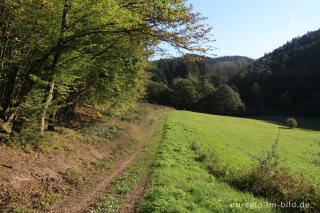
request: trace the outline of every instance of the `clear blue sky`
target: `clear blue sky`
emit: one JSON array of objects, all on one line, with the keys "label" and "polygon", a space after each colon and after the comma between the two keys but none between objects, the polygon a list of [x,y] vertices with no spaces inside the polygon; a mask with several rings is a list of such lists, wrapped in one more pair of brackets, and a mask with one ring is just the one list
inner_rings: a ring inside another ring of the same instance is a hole
[{"label": "clear blue sky", "polygon": [[218,49],[213,52],[218,56],[235,55],[241,55],[251,57],[256,59],[284,44],[288,41],[295,37],[300,36],[310,31],[316,30],[320,28],[320,0],[188,0],[188,2],[194,6],[194,11],[201,13],[208,18],[207,22],[213,26],[213,38],[217,40],[212,44]]}]

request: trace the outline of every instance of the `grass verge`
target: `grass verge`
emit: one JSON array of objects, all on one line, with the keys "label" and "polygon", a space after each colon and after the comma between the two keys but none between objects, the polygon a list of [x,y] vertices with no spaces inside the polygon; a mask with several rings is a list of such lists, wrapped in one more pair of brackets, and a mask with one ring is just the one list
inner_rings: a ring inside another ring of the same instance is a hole
[{"label": "grass verge", "polygon": [[140,181],[143,176],[150,170],[150,166],[153,161],[162,136],[163,128],[165,121],[166,115],[163,115],[155,132],[150,142],[149,143],[140,154],[134,163],[124,171],[124,172],[111,187],[107,194],[102,197],[90,208],[90,212],[94,213],[107,212],[119,212],[123,207],[124,202],[128,196],[137,185]]}]

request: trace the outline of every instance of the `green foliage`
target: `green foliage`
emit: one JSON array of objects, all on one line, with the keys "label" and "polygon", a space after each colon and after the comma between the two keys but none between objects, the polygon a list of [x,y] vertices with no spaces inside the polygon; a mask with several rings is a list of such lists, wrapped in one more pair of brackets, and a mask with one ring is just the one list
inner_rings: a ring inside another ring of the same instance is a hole
[{"label": "green foliage", "polygon": [[173,85],[175,79],[180,78],[187,78],[188,74],[192,74],[194,76],[199,79],[203,78],[208,80],[209,82],[217,87],[222,85],[222,84],[226,83],[239,73],[242,68],[244,68],[254,60],[246,57],[235,56],[212,58],[195,55],[190,55],[191,60],[185,57],[181,57],[168,59],[163,59],[153,62],[153,66],[151,67],[149,72],[153,73],[152,74],[152,79],[154,82],[163,83],[170,87]]},{"label": "green foliage", "polygon": [[196,82],[191,79],[178,79],[174,82],[173,93],[173,97],[172,95],[173,100],[170,102],[174,103],[174,106],[179,109],[193,109],[195,104],[197,103],[200,97],[200,95],[198,91],[197,90],[197,82]]},{"label": "green foliage", "polygon": [[152,81],[148,84],[147,89],[147,99],[149,103],[159,104],[161,105],[165,105],[169,106],[170,105],[172,106],[173,104],[171,99],[173,99],[173,92],[166,84],[162,83],[154,82]]},{"label": "green foliage", "polygon": [[308,33],[300,37],[295,38],[268,54],[258,59],[248,66],[243,68],[240,74],[229,83],[236,85],[247,107],[248,113],[255,114],[264,114],[268,113],[283,114],[287,114],[320,115],[319,89],[318,85],[319,73],[319,66],[318,59],[320,55],[320,30]]},{"label": "green foliage", "polygon": [[0,27],[3,32],[0,36],[0,50],[1,54],[0,65],[0,89],[1,117],[9,123],[18,116],[41,123],[41,133],[45,125],[45,121],[49,121],[48,129],[53,127],[56,120],[66,119],[67,115],[74,113],[76,108],[80,104],[100,105],[111,114],[119,114],[134,107],[136,101],[144,97],[146,83],[149,77],[145,70],[148,65],[148,59],[161,42],[166,42],[178,49],[205,53],[211,48],[201,47],[202,43],[211,42],[208,35],[212,28],[202,22],[204,18],[198,13],[194,13],[185,0],[179,1],[167,1],[151,0],[147,3],[143,1],[103,0],[92,1],[50,0],[46,1],[38,0],[31,1],[27,0],[17,1],[1,1]]},{"label": "green foliage", "polygon": [[213,103],[214,101],[213,107],[213,111],[219,114],[234,114],[244,112],[245,108],[244,104],[241,99],[239,94],[230,87],[226,85],[222,85],[224,86],[219,87],[217,91],[213,94]]},{"label": "green foliage", "polygon": [[245,106],[240,97],[238,92],[226,84],[229,80],[235,76],[240,71],[240,67],[245,67],[250,61],[249,59],[242,57],[224,57],[216,59],[212,59],[203,57],[191,56],[191,60],[180,58],[161,60],[154,62],[156,68],[151,69],[153,81],[148,86],[148,102],[172,106],[178,109],[183,109],[208,113],[233,115],[245,112]]},{"label": "green foliage", "polygon": [[202,112],[216,114],[222,114],[229,115],[240,114],[244,112],[245,111],[245,107],[238,93],[230,87],[227,85],[223,85],[218,88],[218,89],[206,96],[201,99],[198,104],[198,110]]},{"label": "green foliage", "polygon": [[298,125],[298,123],[295,118],[288,118],[286,121],[286,122],[288,126],[288,127],[292,129],[297,127]]},{"label": "green foliage", "polygon": [[278,147],[280,135],[280,126],[279,128],[279,132],[274,144],[273,143],[271,151],[267,151],[265,156],[263,158],[252,155],[253,159],[257,160],[259,162],[259,166],[269,171],[275,170],[279,165],[280,163],[280,158],[278,152]]},{"label": "green foliage", "polygon": [[225,57],[214,59],[192,55],[190,59],[178,58],[161,60],[154,62],[155,68],[150,68],[153,75],[152,80],[153,80],[148,86],[148,102],[172,106],[178,109],[184,109],[208,113],[225,114],[239,114],[245,112],[245,107],[238,93],[233,89],[225,84],[239,72],[240,72],[240,68],[249,64],[250,59],[243,57]]}]

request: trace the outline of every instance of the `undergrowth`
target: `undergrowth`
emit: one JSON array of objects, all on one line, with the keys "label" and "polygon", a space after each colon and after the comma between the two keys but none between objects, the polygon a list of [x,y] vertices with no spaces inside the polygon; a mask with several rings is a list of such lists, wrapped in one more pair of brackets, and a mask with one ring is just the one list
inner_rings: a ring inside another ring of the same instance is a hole
[{"label": "undergrowth", "polygon": [[[217,156],[214,152],[210,152],[210,154],[206,154],[206,151],[195,143],[193,143],[192,148],[197,154],[196,160],[198,160],[205,164],[209,172],[221,181],[225,182],[242,191],[248,192],[252,192],[255,196],[267,198],[270,202],[277,203],[278,206],[281,206],[281,203],[296,203],[297,207],[287,208],[289,212],[309,212],[315,213],[320,212],[320,185],[315,185],[308,179],[302,175],[300,176],[293,175],[288,169],[282,168],[277,168],[278,164],[277,161],[279,157],[276,150],[278,142],[278,138],[273,145],[271,151],[267,151],[267,155],[265,157],[258,160],[259,164],[247,169],[237,169],[224,164]],[[309,208],[300,208],[299,204],[308,204]]]},{"label": "undergrowth", "polygon": [[121,136],[125,134],[126,130],[122,127],[117,125],[112,125],[110,126],[105,123],[98,123],[94,124],[88,124],[82,128],[80,129],[80,133],[85,136],[92,136],[102,138],[103,140],[114,141]]}]

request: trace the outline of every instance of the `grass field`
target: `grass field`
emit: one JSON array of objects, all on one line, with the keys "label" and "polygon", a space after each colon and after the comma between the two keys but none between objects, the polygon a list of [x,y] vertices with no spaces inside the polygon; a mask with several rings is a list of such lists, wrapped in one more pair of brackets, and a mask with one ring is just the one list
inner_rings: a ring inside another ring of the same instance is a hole
[{"label": "grass field", "polygon": [[[214,155],[218,157],[220,161],[232,168],[245,170],[254,166],[257,162],[253,160],[252,155],[262,157],[265,151],[270,150],[280,130],[280,135],[278,151],[281,162],[280,167],[288,168],[289,171],[296,175],[304,174],[310,181],[319,182],[320,172],[319,166],[320,154],[320,132],[306,129],[291,129],[268,122],[259,120],[211,115],[182,111],[175,111],[169,115],[166,123],[162,141],[153,166],[153,173],[150,180],[150,184],[140,204],[139,212],[257,212],[276,212],[280,209],[266,207],[268,203],[261,198],[256,198],[252,194],[241,192],[216,178],[208,170],[193,148],[196,144],[207,156]],[[255,208],[246,207],[236,208],[232,205],[246,203],[263,205]]]},{"label": "grass field", "polygon": [[[223,162],[233,167],[240,168],[245,168],[256,162],[252,159],[252,155],[263,157],[264,151],[270,150],[272,145],[277,137],[280,126],[279,148],[278,149],[281,162],[280,167],[288,168],[293,173],[298,175],[303,174],[311,178],[316,178],[316,181],[319,181],[320,175],[320,165],[317,163],[320,159],[320,131],[316,131],[304,129],[289,129],[284,126],[258,120],[223,116],[212,115],[188,112],[178,111],[170,115],[172,119],[191,126],[198,131],[198,138],[197,142],[202,148],[208,152],[214,152],[219,158]],[[303,123],[302,118],[299,123]],[[307,117],[305,122],[308,122]]]}]

